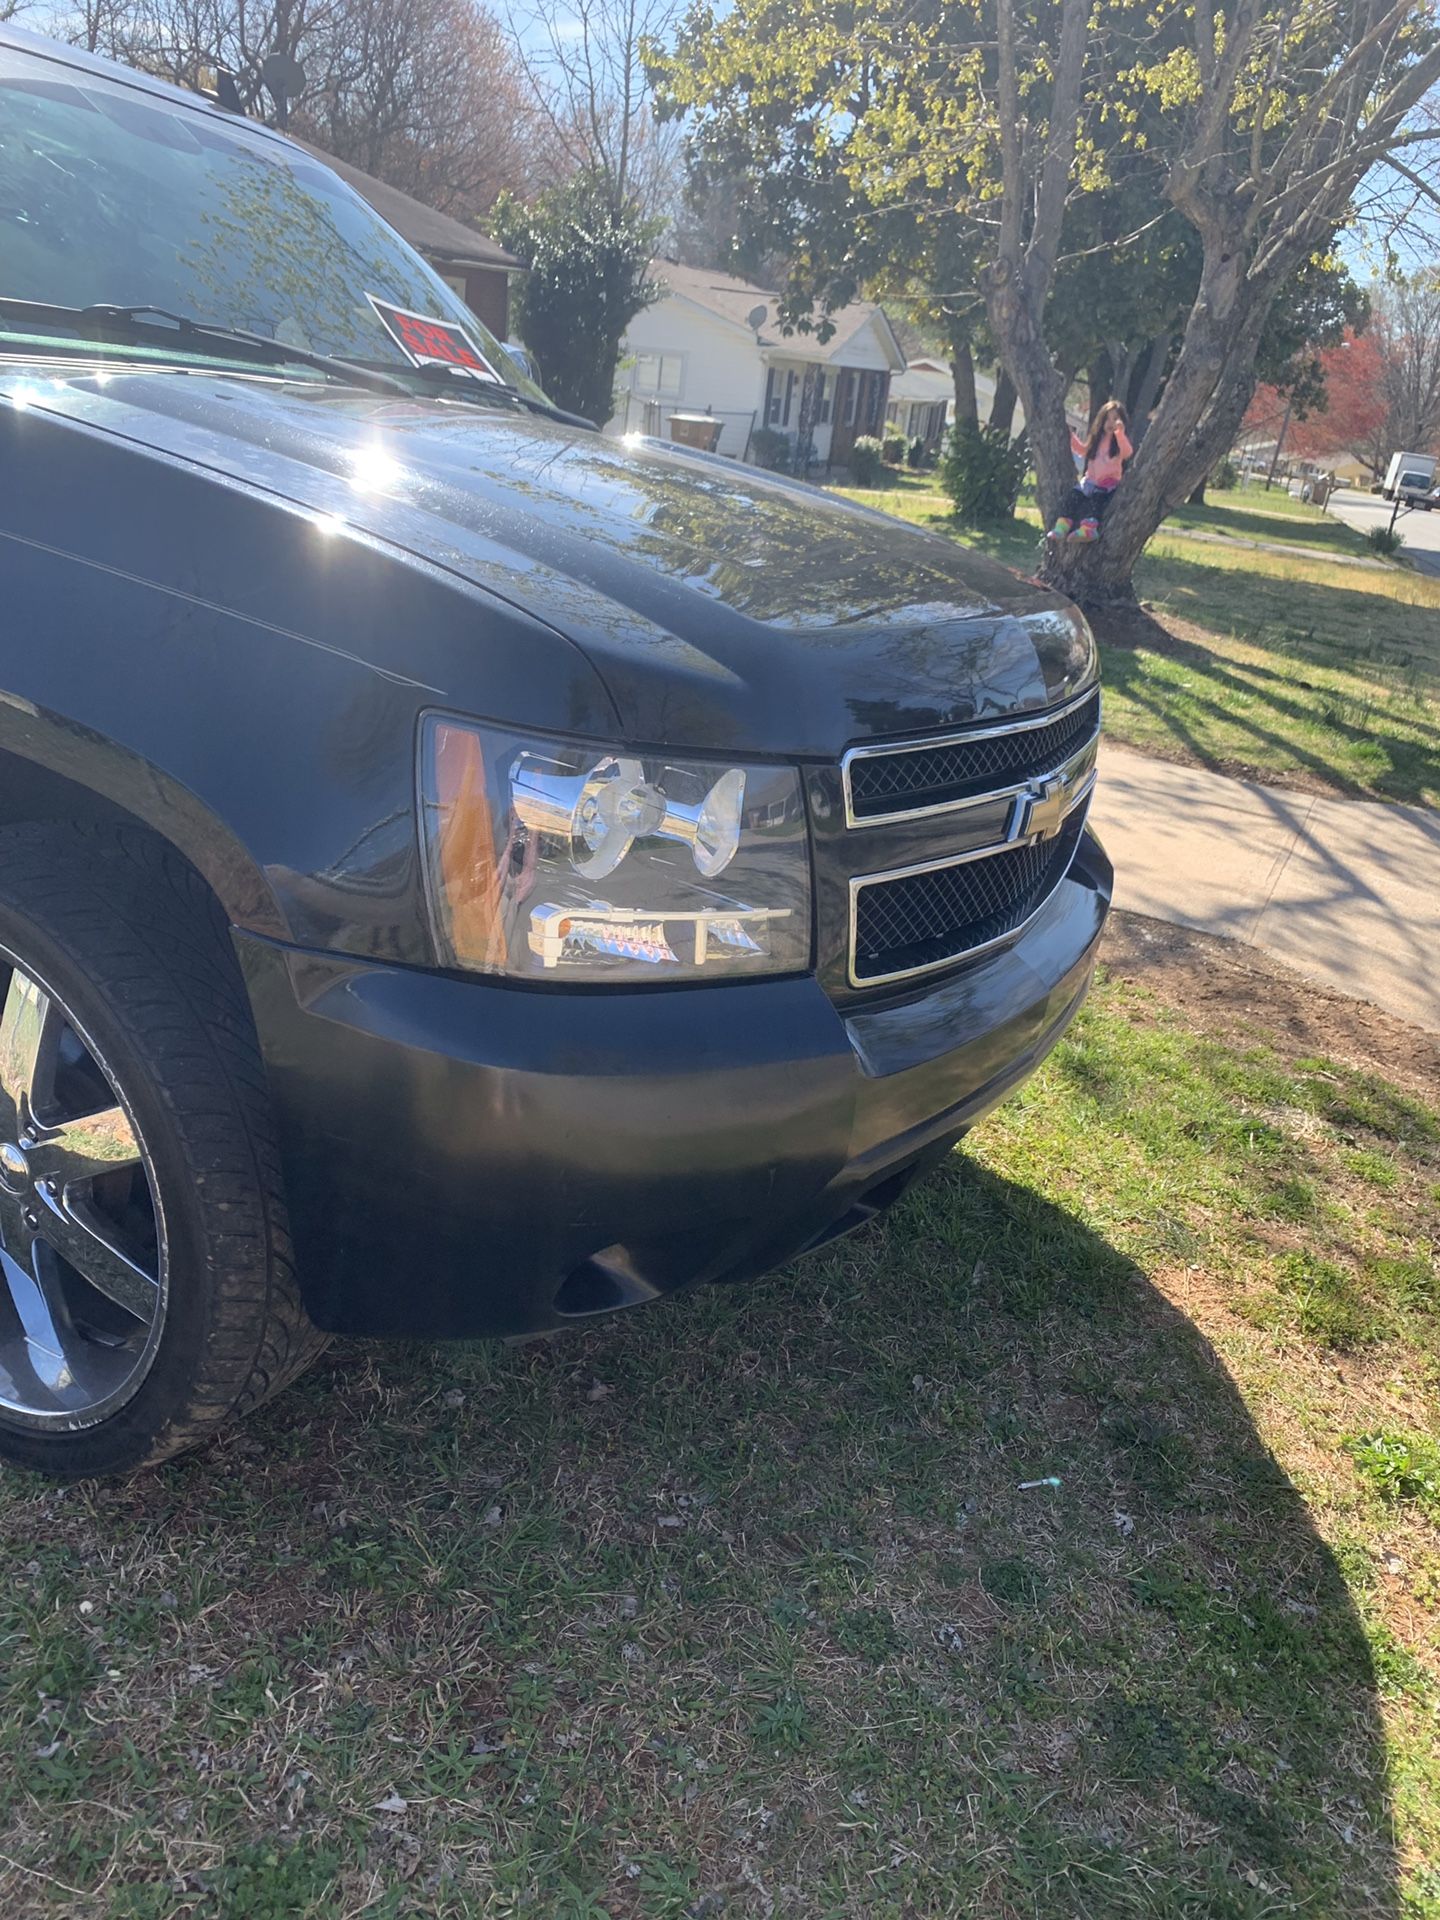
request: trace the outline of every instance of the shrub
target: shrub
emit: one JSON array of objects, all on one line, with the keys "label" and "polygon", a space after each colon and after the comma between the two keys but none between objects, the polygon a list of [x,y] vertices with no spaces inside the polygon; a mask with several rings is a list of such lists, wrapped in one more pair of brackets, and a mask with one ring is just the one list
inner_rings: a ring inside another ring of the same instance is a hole
[{"label": "shrub", "polygon": [[913,470],[920,470],[926,463],[928,450],[922,436],[916,435],[909,442],[906,449],[906,465]]},{"label": "shrub", "polygon": [[884,454],[881,440],[873,436],[858,436],[854,442],[849,458],[849,468],[852,479],[857,487],[874,487],[879,485],[883,478]]},{"label": "shrub", "polygon": [[1404,543],[1404,536],[1396,529],[1388,525],[1377,526],[1367,529],[1366,536],[1367,543],[1374,552],[1383,555],[1390,555],[1399,550]]},{"label": "shrub", "polygon": [[560,185],[545,189],[527,205],[512,193],[503,194],[487,216],[487,226],[529,269],[518,277],[513,309],[514,326],[538,359],[549,396],[560,406],[602,424],[613,412],[616,370],[621,341],[630,320],[665,293],[664,283],[651,278],[648,270],[663,223],[643,219],[630,203],[617,210],[609,177],[599,167],[587,167]]},{"label": "shrub", "polygon": [[750,449],[756,464],[767,471],[786,473],[791,470],[792,456],[791,440],[785,433],[769,427],[756,427],[751,434]]},{"label": "shrub", "polygon": [[940,465],[941,485],[952,501],[957,515],[967,521],[996,521],[1013,518],[1022,482],[1030,464],[1028,442],[1024,433],[1012,442],[1006,428],[967,424],[951,431]]},{"label": "shrub", "polygon": [[904,464],[907,458],[909,443],[904,433],[896,429],[889,429],[883,434],[882,445],[882,456],[886,464],[897,466]]},{"label": "shrub", "polygon": [[1209,476],[1209,487],[1219,491],[1227,491],[1235,489],[1239,482],[1239,474],[1234,462],[1227,456],[1220,461]]}]

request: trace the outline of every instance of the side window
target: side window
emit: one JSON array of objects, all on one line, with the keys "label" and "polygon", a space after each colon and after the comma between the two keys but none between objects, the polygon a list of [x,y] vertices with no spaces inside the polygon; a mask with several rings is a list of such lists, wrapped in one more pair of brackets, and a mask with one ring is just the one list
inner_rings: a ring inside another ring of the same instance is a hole
[{"label": "side window", "polygon": [[677,353],[660,352],[656,353],[641,353],[636,356],[633,379],[633,390],[639,393],[671,398],[677,397],[681,390],[683,366],[682,356]]}]

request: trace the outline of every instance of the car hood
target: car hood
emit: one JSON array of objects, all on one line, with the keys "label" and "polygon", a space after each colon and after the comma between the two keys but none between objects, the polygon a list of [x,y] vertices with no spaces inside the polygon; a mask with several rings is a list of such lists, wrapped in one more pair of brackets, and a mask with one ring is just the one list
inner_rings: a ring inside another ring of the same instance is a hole
[{"label": "car hood", "polygon": [[[319,517],[331,533],[351,527],[525,609],[581,647],[605,682],[629,741],[824,757],[859,739],[922,732],[1046,706],[1077,690],[1094,672],[1090,635],[1075,610],[953,543],[826,494],[725,460],[647,442],[634,446],[493,405],[446,399],[394,399],[322,384],[192,371],[62,372],[51,366],[26,395],[28,403],[275,496]],[[0,392],[25,377],[7,371]],[[524,724],[523,713],[491,716]]]}]

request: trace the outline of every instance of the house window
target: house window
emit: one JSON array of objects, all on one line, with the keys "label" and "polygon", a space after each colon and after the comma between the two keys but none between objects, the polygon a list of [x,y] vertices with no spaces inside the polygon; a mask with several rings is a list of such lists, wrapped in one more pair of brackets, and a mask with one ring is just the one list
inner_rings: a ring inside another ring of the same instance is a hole
[{"label": "house window", "polygon": [[861,376],[852,373],[849,378],[844,411],[844,421],[846,425],[853,425],[856,421],[860,390]]},{"label": "house window", "polygon": [[764,421],[767,426],[774,427],[779,423],[780,399],[778,391],[776,371],[773,367],[767,369],[764,414]]},{"label": "house window", "polygon": [[832,390],[826,373],[822,370],[818,375],[818,381],[816,393],[816,410],[815,417],[817,426],[830,423],[832,407]]},{"label": "house window", "polygon": [[680,396],[683,365],[681,355],[672,353],[641,353],[636,356],[633,378],[633,391],[673,398]]},{"label": "house window", "polygon": [[795,371],[789,370],[785,377],[785,392],[783,410],[782,425],[788,428],[790,422],[797,377]]}]

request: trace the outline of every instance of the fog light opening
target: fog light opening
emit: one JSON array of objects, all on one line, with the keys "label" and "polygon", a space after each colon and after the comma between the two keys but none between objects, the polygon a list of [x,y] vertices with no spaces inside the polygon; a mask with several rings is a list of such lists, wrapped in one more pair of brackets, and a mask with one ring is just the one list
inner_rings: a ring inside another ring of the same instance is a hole
[{"label": "fog light opening", "polygon": [[552,1301],[554,1311],[565,1318],[580,1318],[610,1312],[654,1299],[661,1290],[643,1279],[636,1270],[630,1251],[619,1245],[613,1245],[598,1252],[572,1269],[558,1287]]}]

